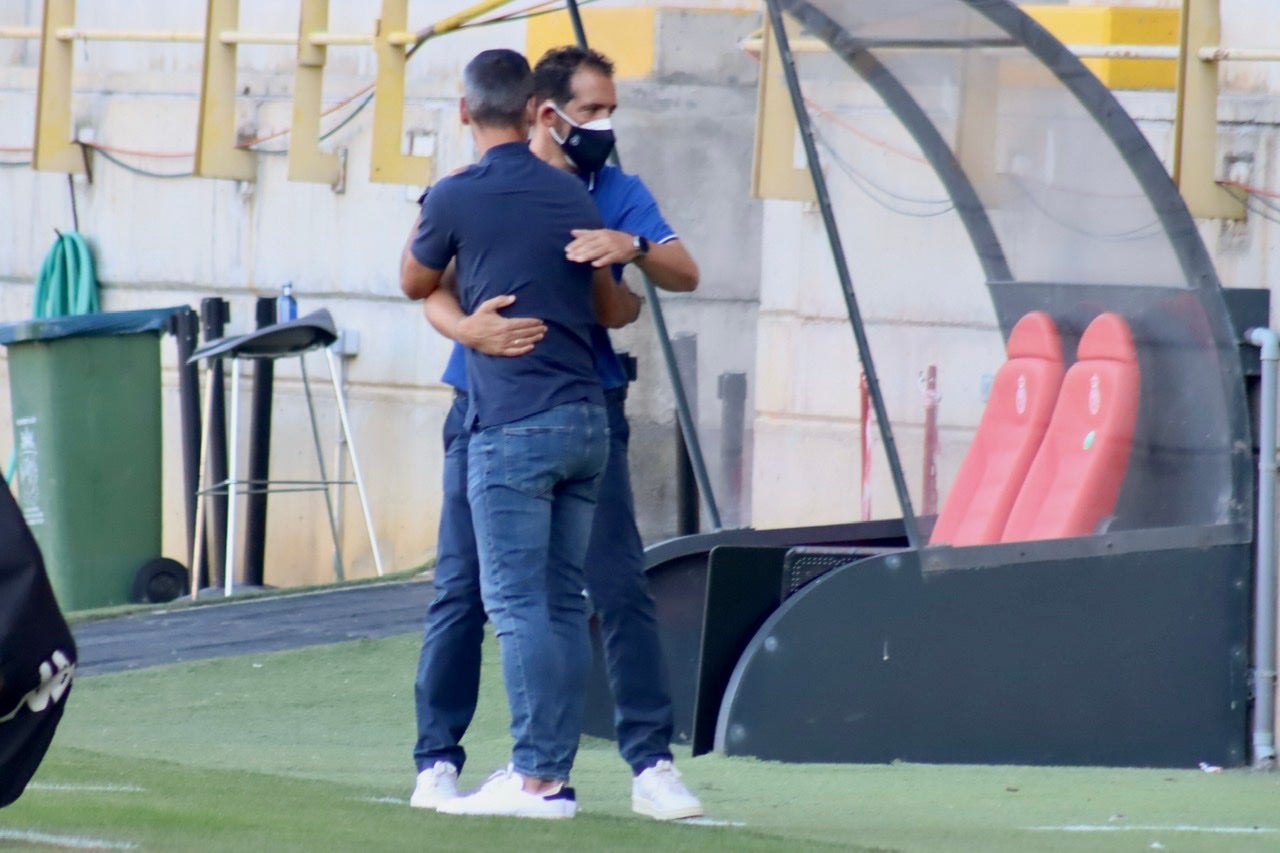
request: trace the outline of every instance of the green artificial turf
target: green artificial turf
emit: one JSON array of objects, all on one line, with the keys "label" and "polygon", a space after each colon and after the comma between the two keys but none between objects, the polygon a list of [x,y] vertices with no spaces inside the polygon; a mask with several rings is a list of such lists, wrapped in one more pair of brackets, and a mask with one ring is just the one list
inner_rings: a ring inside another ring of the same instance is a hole
[{"label": "green artificial turf", "polygon": [[[57,737],[32,786],[16,804],[0,812],[0,849],[250,850],[707,850],[886,849],[919,851],[1138,850],[1274,851],[1280,848],[1280,775],[1254,772],[916,765],[793,765],[677,753],[678,765],[717,825],[665,825],[630,814],[628,771],[610,742],[585,738],[574,773],[581,811],[572,822],[445,817],[406,806],[414,775],[409,752],[413,737],[412,681],[419,638],[403,636],[153,668],[77,679]],[[492,637],[487,642],[480,712],[466,739],[470,755],[462,786],[473,786],[508,759],[507,716]]]}]

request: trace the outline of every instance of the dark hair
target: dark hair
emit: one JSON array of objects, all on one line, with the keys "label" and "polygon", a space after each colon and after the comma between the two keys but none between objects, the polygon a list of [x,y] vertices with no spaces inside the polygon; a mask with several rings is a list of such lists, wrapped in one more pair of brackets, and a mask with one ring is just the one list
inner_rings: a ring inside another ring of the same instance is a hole
[{"label": "dark hair", "polygon": [[562,107],[572,98],[571,79],[578,70],[588,68],[612,79],[615,64],[599,51],[572,45],[549,49],[537,63],[533,71],[535,95],[539,103],[549,99]]},{"label": "dark hair", "polygon": [[519,53],[506,49],[493,49],[481,52],[468,63],[464,70],[464,97],[471,120],[478,125],[493,127],[519,127],[524,119],[529,100],[533,93],[533,77],[527,60]]}]

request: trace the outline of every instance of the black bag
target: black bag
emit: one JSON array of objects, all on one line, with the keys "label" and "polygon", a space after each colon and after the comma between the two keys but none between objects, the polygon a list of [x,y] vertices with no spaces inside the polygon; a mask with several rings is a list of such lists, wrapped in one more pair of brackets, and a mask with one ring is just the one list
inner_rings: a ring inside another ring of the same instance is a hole
[{"label": "black bag", "polygon": [[11,803],[21,795],[46,753],[64,709],[75,668],[76,651],[72,635],[59,609],[37,545],[7,484],[0,476],[0,808]]}]

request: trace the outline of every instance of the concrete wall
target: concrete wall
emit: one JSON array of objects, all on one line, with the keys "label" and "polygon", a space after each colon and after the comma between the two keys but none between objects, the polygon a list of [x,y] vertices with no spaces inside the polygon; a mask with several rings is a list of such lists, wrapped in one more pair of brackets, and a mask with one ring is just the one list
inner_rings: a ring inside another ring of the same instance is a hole
[{"label": "concrete wall", "polygon": [[[750,193],[756,66],[736,44],[760,22],[756,4],[711,0],[656,14],[654,56],[643,78],[620,80],[619,149],[624,167],[643,176],[703,269],[698,293],[661,298],[669,332],[697,337],[695,407],[724,521],[761,527],[848,520],[860,517],[861,437],[857,356],[816,207],[797,202],[753,200]],[[248,329],[255,297],[275,295],[281,280],[293,279],[302,311],[327,306],[342,326],[360,333],[360,352],[349,364],[351,407],[383,554],[392,570],[421,565],[433,555],[440,482],[439,429],[450,395],[437,381],[449,348],[398,293],[395,268],[417,190],[368,181],[370,113],[367,109],[332,138],[350,154],[346,192],[286,181],[284,157],[262,156],[256,183],[144,177],[98,159],[93,184],[74,183],[75,211],[95,248],[108,310],[190,303],[215,295],[232,302],[232,332]],[[865,227],[849,237],[854,277],[909,483],[918,494],[923,473],[923,369],[944,351],[938,483],[949,484],[983,406],[985,385],[1001,358],[989,304],[967,298],[981,275],[954,218],[889,215],[863,198],[849,197]],[[93,43],[77,51],[76,117],[104,144],[156,152],[193,150],[200,50],[194,46]],[[675,461],[673,397],[649,313],[614,337],[639,358],[641,379],[632,389],[633,474],[643,535],[651,542],[675,533]],[[33,279],[56,228],[71,227],[71,194],[65,176],[0,165],[0,197],[10,201],[0,220],[0,320],[29,317]],[[410,64],[405,130],[435,133],[438,175],[470,160],[473,149],[455,117],[458,69],[479,48],[525,45],[523,23],[471,29],[431,42]],[[1251,154],[1247,183],[1275,189],[1278,67],[1256,63],[1224,66],[1219,154]],[[272,498],[267,561],[268,583],[314,583],[332,578],[322,504],[316,495]],[[1253,213],[1244,223],[1203,222],[1201,231],[1227,286],[1272,287],[1279,236],[1276,223]],[[240,53],[240,126],[263,132],[288,127],[292,51],[262,47]],[[0,162],[22,162],[33,129],[36,45],[0,39]],[[309,429],[296,365],[282,363],[277,376],[272,475],[283,478],[310,476]],[[120,2],[81,3],[83,26],[199,30],[201,3]],[[173,349],[165,344],[165,554],[184,556]],[[871,146],[848,152],[857,166],[905,197],[934,198],[942,189],[920,164]],[[1274,45],[1280,11],[1270,0],[1223,0],[1223,42],[1240,46]],[[1167,163],[1174,107],[1169,92],[1122,92],[1119,97]],[[368,48],[331,49],[325,99],[344,97],[372,81],[376,66]],[[739,458],[724,430],[721,388],[726,373],[746,376],[745,450]],[[350,576],[373,572],[353,493],[347,494],[345,537]],[[878,439],[872,434],[871,514],[899,514]],[[297,11],[283,4],[244,4],[243,29],[289,31]],[[368,31],[380,4],[368,0],[333,5],[331,30]],[[39,25],[39,1],[0,0],[0,25]],[[191,159],[120,155],[122,162],[156,172],[186,172]],[[861,129],[900,148],[910,143],[891,122]],[[321,394],[322,433],[329,458],[334,440],[333,409]],[[440,3],[411,2],[412,26],[439,16]],[[8,401],[0,398],[0,450],[10,445]],[[348,106],[326,120],[326,128],[353,109]],[[591,8],[640,5],[619,0]],[[608,33],[592,41],[608,51]],[[325,378],[318,358],[311,376]]]},{"label": "concrete wall", "polygon": [[[329,141],[349,150],[346,192],[287,180],[285,156],[260,156],[256,183],[143,176],[97,157],[92,184],[20,165],[0,167],[0,196],[10,202],[0,221],[0,320],[30,317],[34,279],[57,228],[72,228],[72,192],[79,223],[96,252],[104,310],[190,304],[215,295],[231,302],[231,333],[251,329],[255,298],[275,295],[282,280],[293,280],[301,312],[326,306],[341,326],[359,333],[360,349],[348,365],[349,403],[383,557],[390,570],[419,566],[433,558],[439,509],[440,429],[451,395],[438,381],[450,348],[398,292],[399,252],[416,212],[417,189],[369,182],[371,108],[364,111]],[[748,197],[756,66],[735,45],[759,20],[723,1],[658,12],[659,50],[645,79],[620,81],[619,150],[625,169],[643,175],[704,272],[699,293],[663,299],[671,330],[701,332],[704,350],[753,335],[760,203]],[[74,122],[93,129],[95,142],[119,148],[165,153],[194,150],[200,63],[199,46],[93,42],[78,51]],[[675,532],[673,397],[648,315],[617,339],[639,357],[641,374],[629,404],[635,436],[633,462],[642,532],[651,541]],[[458,72],[475,51],[497,46],[525,49],[523,22],[460,31],[429,43],[409,64],[405,129],[435,132],[437,175],[472,160],[472,142],[457,121]],[[275,585],[332,580],[329,539],[320,496],[273,495],[269,508],[266,581]],[[246,46],[238,56],[239,126],[262,134],[290,124],[293,49]],[[0,40],[0,162],[29,161],[34,121],[36,42]],[[277,366],[271,477],[296,480],[315,475],[314,455],[297,362]],[[186,561],[174,352],[164,342],[164,554]],[[201,30],[203,3],[80,3],[78,25],[114,29]],[[337,100],[372,82],[376,67],[369,48],[330,48],[325,80],[325,100]],[[373,566],[354,491],[346,492],[344,548],[349,578],[372,575]],[[289,4],[242,4],[242,30],[286,33],[296,27],[296,9]],[[335,418],[322,358],[310,359],[327,462],[334,464]],[[381,4],[368,0],[332,5],[331,31],[369,32]],[[0,0],[0,26],[39,26],[41,3]],[[191,157],[164,158],[117,153],[120,162],[155,173],[190,172]],[[412,2],[409,23],[415,28],[466,5]],[[0,449],[11,446],[8,398],[0,399]],[[354,104],[324,120],[326,129],[353,110]],[[241,426],[248,427],[247,384]],[[283,138],[262,147],[283,149]]]}]

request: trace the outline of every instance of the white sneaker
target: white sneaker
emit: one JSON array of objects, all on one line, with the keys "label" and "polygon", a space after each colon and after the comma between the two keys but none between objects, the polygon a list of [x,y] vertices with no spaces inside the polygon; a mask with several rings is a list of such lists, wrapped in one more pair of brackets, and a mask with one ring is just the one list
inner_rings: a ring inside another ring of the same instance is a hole
[{"label": "white sneaker", "polygon": [[460,815],[496,815],[531,818],[554,819],[573,818],[576,812],[576,799],[574,789],[563,784],[550,793],[541,795],[523,791],[524,777],[509,766],[505,769],[496,772],[478,789],[469,795],[450,800],[440,805],[437,810],[441,813]]},{"label": "white sneaker", "polygon": [[703,816],[704,812],[702,804],[680,780],[682,776],[670,760],[661,760],[655,765],[647,769],[633,779],[632,808],[634,812],[660,820],[675,820]]},{"label": "white sneaker", "polygon": [[443,803],[459,796],[457,787],[458,771],[454,764],[444,761],[438,761],[433,766],[422,771],[418,774],[415,788],[410,799],[410,805],[415,808],[436,809]]}]

